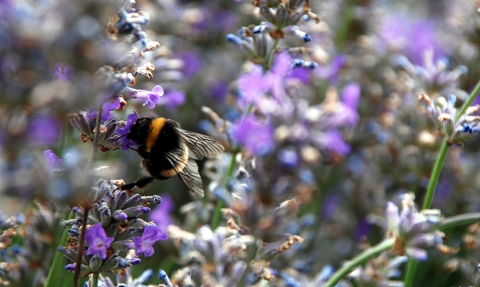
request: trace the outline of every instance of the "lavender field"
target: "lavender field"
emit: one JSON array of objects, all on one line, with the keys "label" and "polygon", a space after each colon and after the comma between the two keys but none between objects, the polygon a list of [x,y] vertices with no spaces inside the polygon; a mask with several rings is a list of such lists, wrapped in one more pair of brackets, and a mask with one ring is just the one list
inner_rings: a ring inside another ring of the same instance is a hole
[{"label": "lavender field", "polygon": [[468,0],[402,0],[198,0],[0,0],[0,286],[62,286],[267,287],[480,286],[480,137],[480,57],[480,1]]}]

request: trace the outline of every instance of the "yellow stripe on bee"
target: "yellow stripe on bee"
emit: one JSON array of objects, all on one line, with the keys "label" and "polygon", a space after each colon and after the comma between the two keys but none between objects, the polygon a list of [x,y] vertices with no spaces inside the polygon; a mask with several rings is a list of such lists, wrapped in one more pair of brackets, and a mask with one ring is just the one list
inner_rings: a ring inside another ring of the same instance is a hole
[{"label": "yellow stripe on bee", "polygon": [[166,120],[165,118],[159,118],[153,119],[150,124],[148,134],[146,141],[146,151],[150,153],[151,148],[155,145],[156,140],[157,140],[160,133],[165,124]]},{"label": "yellow stripe on bee", "polygon": [[177,173],[172,167],[172,169],[164,170],[160,172],[160,175],[164,177],[172,177],[178,174]]},{"label": "yellow stripe on bee", "polygon": [[179,162],[175,163],[175,167],[171,169],[161,171],[160,174],[165,177],[172,177],[176,175],[178,170],[178,172],[182,172],[184,169],[188,161],[189,153],[188,154],[188,149],[186,146],[182,146],[185,148],[185,152],[183,153],[181,158]]}]

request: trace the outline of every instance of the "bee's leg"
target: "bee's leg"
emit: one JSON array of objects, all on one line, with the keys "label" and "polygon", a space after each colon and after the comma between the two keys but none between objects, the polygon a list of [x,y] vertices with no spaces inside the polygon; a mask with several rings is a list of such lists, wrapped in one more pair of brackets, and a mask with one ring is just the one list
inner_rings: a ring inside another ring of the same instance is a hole
[{"label": "bee's leg", "polygon": [[152,182],[155,178],[153,177],[143,177],[136,181],[136,182],[123,185],[119,188],[122,190],[129,190],[135,187],[142,188],[146,186]]}]

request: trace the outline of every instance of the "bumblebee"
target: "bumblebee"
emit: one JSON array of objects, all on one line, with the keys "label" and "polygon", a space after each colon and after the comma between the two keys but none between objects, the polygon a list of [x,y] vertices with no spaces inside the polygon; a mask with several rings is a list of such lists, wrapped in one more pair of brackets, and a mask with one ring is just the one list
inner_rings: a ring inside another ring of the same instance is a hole
[{"label": "bumblebee", "polygon": [[126,190],[131,189],[136,186],[141,188],[149,184],[154,180],[164,180],[174,176],[178,175],[185,184],[197,197],[202,198],[204,194],[203,186],[196,161],[204,158],[218,155],[224,151],[224,147],[216,140],[208,136],[188,131],[181,129],[180,124],[175,121],[161,117],[157,118],[143,117],[136,120],[126,137],[134,142],[138,145],[137,149],[130,147],[131,149],[136,151],[143,159],[142,164],[146,171],[150,175],[142,177],[134,183],[126,184],[121,187],[122,190]]}]

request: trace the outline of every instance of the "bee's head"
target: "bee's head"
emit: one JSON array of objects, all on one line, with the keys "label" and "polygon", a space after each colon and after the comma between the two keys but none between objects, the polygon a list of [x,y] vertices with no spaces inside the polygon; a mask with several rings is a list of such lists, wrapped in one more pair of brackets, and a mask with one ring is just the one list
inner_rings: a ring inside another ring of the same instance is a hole
[{"label": "bee's head", "polygon": [[127,140],[128,139],[132,140],[138,144],[140,144],[144,142],[147,136],[150,124],[152,122],[152,118],[146,117],[141,117],[143,118],[138,118],[133,125],[130,131],[127,136]]}]

